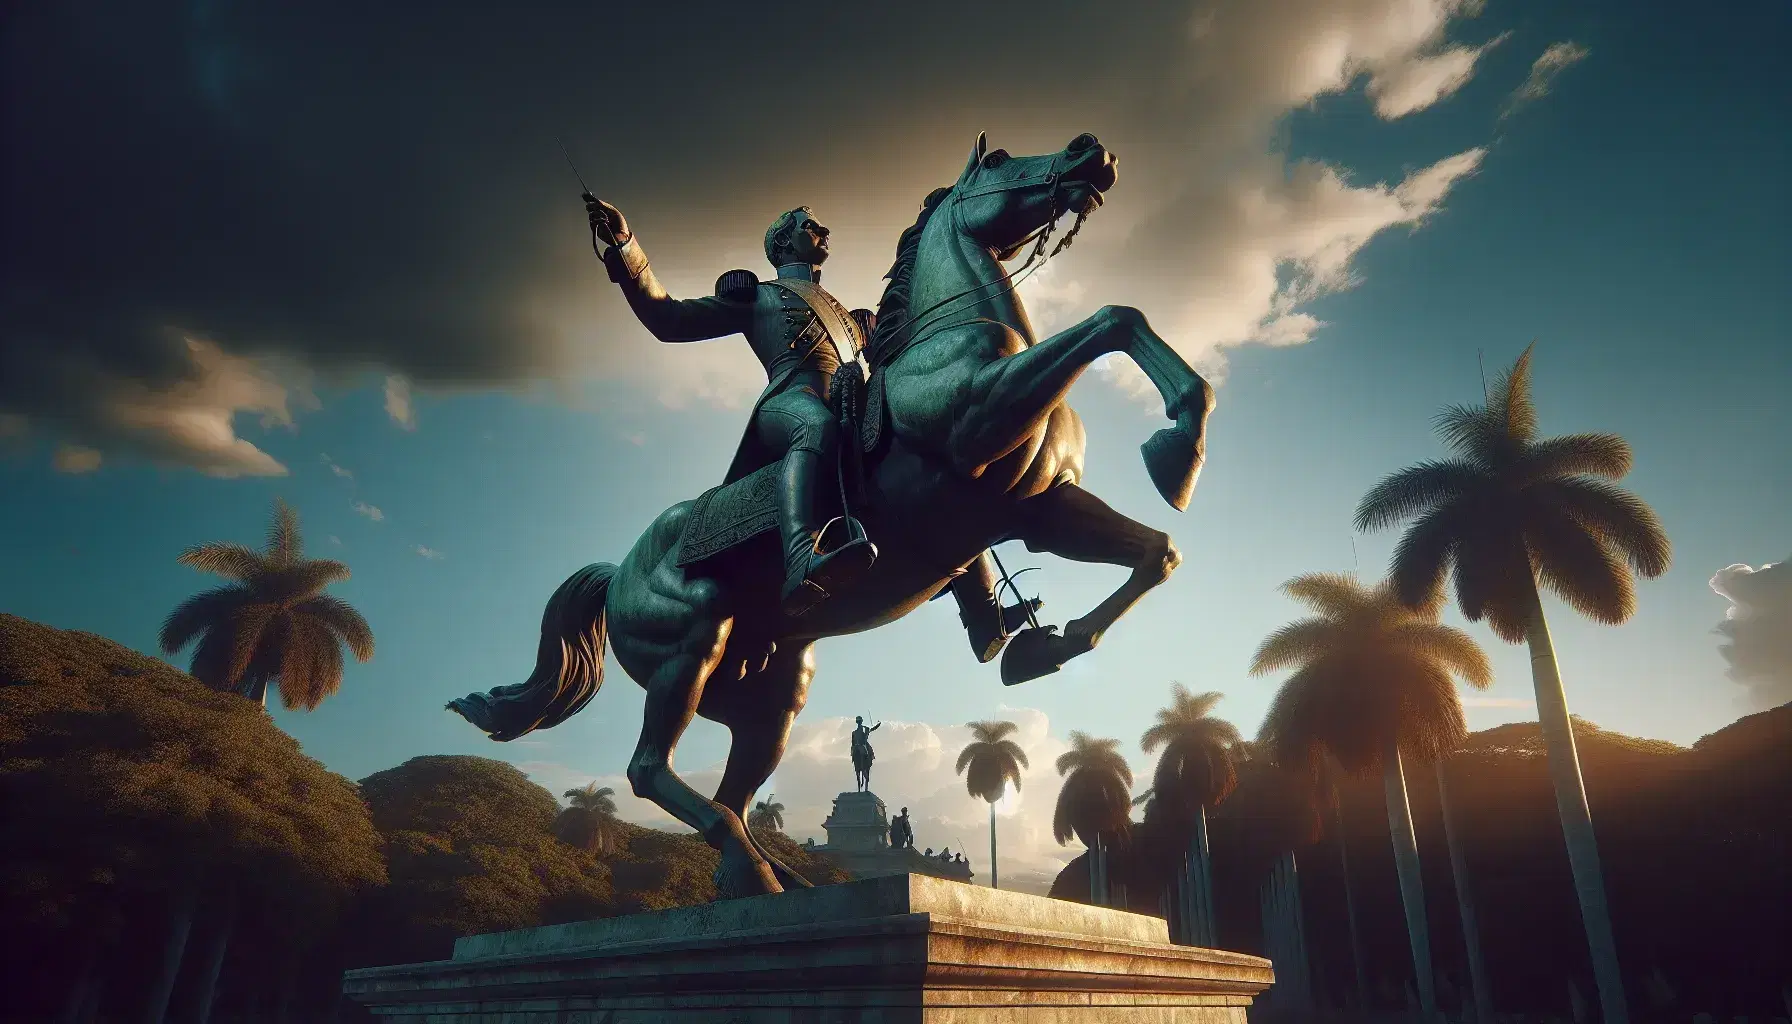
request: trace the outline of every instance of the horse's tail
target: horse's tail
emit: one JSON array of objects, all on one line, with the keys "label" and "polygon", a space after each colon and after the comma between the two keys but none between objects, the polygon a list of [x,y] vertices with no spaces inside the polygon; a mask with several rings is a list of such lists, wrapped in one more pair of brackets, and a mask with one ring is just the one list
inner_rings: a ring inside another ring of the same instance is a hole
[{"label": "horse's tail", "polygon": [[619,568],[612,563],[595,563],[575,572],[551,596],[544,612],[535,670],[525,681],[449,701],[447,709],[456,712],[498,741],[510,741],[533,731],[553,727],[579,711],[601,688],[606,637],[606,602],[609,586]]}]

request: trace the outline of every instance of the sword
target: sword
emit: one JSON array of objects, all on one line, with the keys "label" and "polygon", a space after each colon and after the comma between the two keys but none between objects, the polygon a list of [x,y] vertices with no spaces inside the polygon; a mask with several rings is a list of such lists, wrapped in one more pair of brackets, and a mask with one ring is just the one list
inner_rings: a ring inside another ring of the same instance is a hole
[{"label": "sword", "polygon": [[[582,190],[581,198],[589,202],[595,199],[582,177],[571,157],[563,140],[556,134],[555,139],[562,151],[563,156],[579,182]],[[602,252],[600,248],[595,224],[590,224],[592,248],[595,255],[602,259]]]}]

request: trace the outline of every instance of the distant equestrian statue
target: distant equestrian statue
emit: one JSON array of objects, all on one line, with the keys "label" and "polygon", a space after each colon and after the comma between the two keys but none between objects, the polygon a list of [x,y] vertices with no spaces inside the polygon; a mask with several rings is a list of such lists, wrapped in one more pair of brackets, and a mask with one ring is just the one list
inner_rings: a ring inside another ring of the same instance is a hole
[{"label": "distant equestrian statue", "polygon": [[868,792],[870,771],[874,760],[874,752],[869,740],[870,733],[881,727],[881,721],[877,726],[865,727],[862,717],[857,717],[851,740],[851,757],[855,774],[855,783],[859,792]]}]

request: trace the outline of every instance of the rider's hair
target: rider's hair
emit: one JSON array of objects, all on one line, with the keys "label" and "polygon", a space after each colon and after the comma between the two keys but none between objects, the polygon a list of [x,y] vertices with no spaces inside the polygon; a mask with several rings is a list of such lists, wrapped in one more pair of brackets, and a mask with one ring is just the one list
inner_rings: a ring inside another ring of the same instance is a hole
[{"label": "rider's hair", "polygon": [[764,242],[765,253],[769,262],[775,267],[781,266],[794,261],[795,257],[792,247],[792,236],[797,227],[813,216],[813,212],[807,205],[781,213],[766,231]]},{"label": "rider's hair", "polygon": [[879,350],[898,338],[907,327],[910,290],[922,232],[930,218],[953,188],[947,186],[933,190],[925,199],[916,222],[899,237],[895,261],[884,277],[888,282],[876,311],[876,328],[869,346],[871,359],[877,362]]}]

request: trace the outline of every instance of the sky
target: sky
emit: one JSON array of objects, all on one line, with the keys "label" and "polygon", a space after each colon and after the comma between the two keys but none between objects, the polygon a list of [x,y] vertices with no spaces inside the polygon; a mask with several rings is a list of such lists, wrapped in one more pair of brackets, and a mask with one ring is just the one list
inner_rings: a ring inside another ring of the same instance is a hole
[{"label": "sky", "polygon": [[[284,9],[192,1],[34,5],[13,15],[5,39],[4,284],[0,291],[0,610],[153,651],[161,618],[209,581],[174,562],[182,548],[214,539],[258,543],[276,496],[298,509],[311,554],[346,561],[354,577],[332,589],[367,615],[379,648],[317,712],[273,716],[329,767],[355,779],[425,753],[465,753],[509,759],[556,792],[594,779],[622,792],[643,698],[613,662],[604,692],[565,725],[499,746],[442,708],[448,699],[526,676],[545,598],[575,568],[620,557],[657,512],[720,481],[763,375],[740,339],[661,347],[635,323],[591,252],[565,144],[593,190],[624,210],[668,288],[697,296],[733,266],[765,273],[760,236],[780,210],[810,204],[835,235],[824,283],[850,306],[874,305],[898,235],[927,191],[956,177],[979,130],[1016,155],[1048,152],[1089,131],[1120,157],[1120,180],[1076,243],[1022,289],[1041,333],[1064,329],[1108,302],[1134,305],[1219,387],[1205,470],[1187,513],[1167,508],[1146,479],[1136,446],[1165,421],[1123,358],[1105,360],[1071,394],[1090,431],[1085,487],[1176,540],[1185,562],[1088,656],[1014,690],[972,659],[948,601],[875,632],[823,642],[810,699],[773,785],[793,835],[818,837],[831,797],[852,784],[845,737],[853,715],[883,722],[872,789],[913,812],[920,846],[968,846],[982,878],[988,814],[951,771],[972,719],[1017,722],[1032,768],[1000,811],[1003,882],[1041,889],[1072,851],[1051,842],[1052,762],[1072,729],[1121,738],[1141,776],[1151,765],[1135,744],[1175,684],[1227,694],[1217,712],[1254,733],[1277,683],[1245,674],[1260,639],[1301,612],[1277,587],[1303,571],[1382,572],[1396,535],[1352,533],[1354,504],[1384,474],[1442,452],[1430,420],[1535,344],[1535,392],[1544,432],[1616,431],[1637,453],[1626,485],[1656,508],[1675,546],[1672,570],[1640,586],[1635,618],[1603,628],[1548,604],[1571,709],[1607,728],[1688,744],[1744,714],[1792,699],[1792,606],[1783,593],[1791,545],[1792,209],[1792,87],[1779,72],[1792,15],[1770,0],[1696,14],[1681,5],[1527,0],[1155,0],[1124,5],[915,2],[895,21],[878,5],[637,5],[438,5],[427,19],[332,2]],[[1058,624],[1099,602],[1124,572],[1033,557],[1012,545],[1001,553]],[[1490,650],[1498,681],[1464,700],[1471,729],[1535,718],[1526,656],[1479,626],[1455,620]],[[727,734],[698,722],[676,762],[700,789],[717,781]],[[664,825],[665,815],[625,794],[625,816]]]}]

